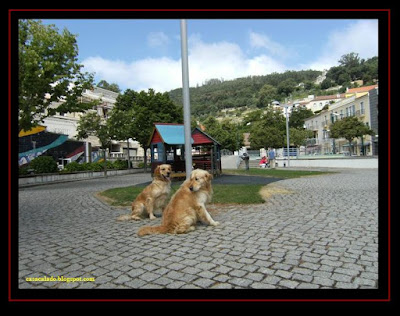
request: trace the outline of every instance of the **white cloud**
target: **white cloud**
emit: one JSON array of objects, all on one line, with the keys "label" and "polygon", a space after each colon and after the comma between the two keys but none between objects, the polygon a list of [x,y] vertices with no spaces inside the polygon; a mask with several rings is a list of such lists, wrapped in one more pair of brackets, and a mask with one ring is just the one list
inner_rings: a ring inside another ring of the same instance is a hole
[{"label": "white cloud", "polygon": [[152,32],[148,34],[147,39],[147,44],[151,47],[156,47],[165,45],[169,43],[169,37],[163,32]]},{"label": "white cloud", "polygon": [[249,35],[250,37],[250,46],[253,48],[262,48],[267,50],[270,54],[284,58],[288,56],[288,54],[286,48],[282,45],[270,39],[267,35],[258,33],[251,31]]},{"label": "white cloud", "polygon": [[279,73],[288,70],[288,69],[284,64],[280,63],[272,58],[268,56],[264,55],[260,55],[248,60],[247,63],[247,70],[249,74],[254,75],[264,75],[269,74],[275,72]]},{"label": "white cloud", "polygon": [[178,82],[181,81],[181,74],[180,61],[175,61],[168,58],[148,58],[128,63],[124,61],[116,60],[108,60],[98,56],[96,57],[90,57],[83,61],[85,67],[85,71],[95,72],[97,78],[106,80],[110,83],[117,83],[122,90],[129,88],[135,90],[145,90],[152,88],[159,92],[170,90],[179,86]]},{"label": "white cloud", "polygon": [[[202,85],[207,79],[216,78],[222,78],[226,80],[252,75],[263,75],[274,72],[281,72],[287,69],[284,65],[272,58],[264,54],[253,57],[248,57],[237,44],[225,41],[212,43],[207,43],[202,41],[199,36],[196,35],[189,38],[189,82],[190,86]],[[108,60],[98,56],[85,59],[82,63],[85,65],[85,71],[96,72],[96,78],[103,79],[111,83],[117,83],[123,90],[127,88],[138,90],[145,90],[151,88],[161,92],[168,91],[182,86],[181,71],[181,59],[175,60],[167,57],[157,58],[147,58],[133,61],[129,63],[124,61],[116,60]]]},{"label": "white cloud", "polygon": [[321,56],[315,61],[306,65],[302,65],[302,69],[315,69],[320,70],[327,69],[338,64],[338,60],[344,55],[353,52],[358,53],[360,58],[370,58],[374,56],[378,56],[378,20],[362,20],[351,24],[341,30],[337,30],[329,34],[326,44],[323,48]]}]

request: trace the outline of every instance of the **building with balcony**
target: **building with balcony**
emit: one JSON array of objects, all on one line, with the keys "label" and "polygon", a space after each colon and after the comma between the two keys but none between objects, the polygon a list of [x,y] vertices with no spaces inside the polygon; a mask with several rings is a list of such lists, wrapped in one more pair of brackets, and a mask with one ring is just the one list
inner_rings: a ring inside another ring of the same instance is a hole
[{"label": "building with balcony", "polygon": [[[378,155],[378,88],[375,84],[374,86],[363,87],[349,90],[346,94],[346,98],[334,103],[330,104],[327,109],[322,110],[317,114],[305,120],[305,127],[314,133],[313,138],[307,140],[306,154],[340,154],[349,155],[351,151],[354,155],[366,155],[370,156],[374,155]],[[335,122],[349,116],[355,116],[375,132],[375,136],[366,135],[362,139],[358,138],[353,141],[353,147],[350,152],[348,141],[345,139],[334,139],[330,137],[330,126]]]},{"label": "building with balcony", "polygon": [[[43,125],[45,125],[48,132],[68,135],[68,139],[76,140],[77,130],[79,120],[83,113],[61,113],[59,112],[55,115],[44,119]],[[99,103],[87,112],[94,112],[106,120],[114,106],[119,93],[96,87],[91,90],[87,89],[82,93],[81,100],[82,102],[93,101],[99,101]],[[113,140],[108,153],[108,158],[112,160],[115,159],[122,159],[124,160],[128,158],[128,147],[130,160],[143,160],[144,151],[138,142],[131,139],[117,141]],[[91,143],[92,151],[97,151],[100,146],[100,143],[98,137],[90,136],[83,141]],[[60,103],[55,103],[50,106],[57,108]],[[99,157],[99,155],[94,155],[94,157]]]}]

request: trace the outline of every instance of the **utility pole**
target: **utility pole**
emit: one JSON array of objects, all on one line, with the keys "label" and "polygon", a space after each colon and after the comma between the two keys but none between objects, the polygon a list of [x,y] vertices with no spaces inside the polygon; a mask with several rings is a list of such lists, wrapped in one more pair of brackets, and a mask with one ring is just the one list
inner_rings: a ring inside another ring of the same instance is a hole
[{"label": "utility pole", "polygon": [[182,81],[183,101],[184,119],[185,159],[186,179],[189,179],[192,168],[192,155],[191,132],[191,114],[190,107],[189,84],[188,57],[187,32],[186,20],[181,20],[181,46],[182,68]]}]

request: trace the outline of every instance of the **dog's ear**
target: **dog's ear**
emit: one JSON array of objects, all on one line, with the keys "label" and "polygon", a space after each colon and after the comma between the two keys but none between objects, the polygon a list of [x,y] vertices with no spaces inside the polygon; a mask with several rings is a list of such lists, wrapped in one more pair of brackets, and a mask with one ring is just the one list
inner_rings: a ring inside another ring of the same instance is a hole
[{"label": "dog's ear", "polygon": [[213,178],[213,174],[209,173],[207,175],[208,180],[212,180]]},{"label": "dog's ear", "polygon": [[158,165],[154,171],[154,177],[159,177],[161,174],[160,169],[160,165]]}]

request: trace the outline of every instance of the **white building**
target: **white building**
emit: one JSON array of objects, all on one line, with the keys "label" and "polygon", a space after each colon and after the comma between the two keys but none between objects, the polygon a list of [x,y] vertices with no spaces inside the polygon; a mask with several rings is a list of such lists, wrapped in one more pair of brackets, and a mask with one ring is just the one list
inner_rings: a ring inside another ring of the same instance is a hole
[{"label": "white building", "polygon": [[326,109],[321,111],[317,114],[305,120],[305,127],[314,133],[313,138],[307,140],[306,154],[350,154],[350,152],[354,155],[378,155],[377,147],[378,141],[376,136],[365,135],[363,138],[354,139],[352,146],[354,147],[350,151],[348,142],[345,138],[334,139],[330,137],[330,127],[333,123],[346,117],[352,116],[356,117],[367,126],[378,133],[377,118],[377,102],[378,86],[365,86],[367,87],[358,88],[350,90],[346,93],[346,97],[340,101],[332,104]]},{"label": "white building", "polygon": [[[55,133],[66,134],[71,139],[76,139],[77,133],[78,122],[83,113],[59,113],[58,111],[56,115],[44,119],[44,124],[47,128],[47,131]],[[110,111],[111,111],[115,104],[118,93],[101,88],[95,87],[91,90],[87,89],[82,93],[81,100],[84,101],[92,101],[96,100],[100,101],[99,104],[87,111],[96,112],[100,116],[107,120]],[[109,158],[113,159],[127,159],[128,147],[128,143],[125,139],[120,141],[112,141],[111,149],[109,153]],[[129,157],[135,159],[138,157],[143,157],[144,151],[138,142],[131,139],[129,139]],[[97,137],[91,136],[84,140],[91,143],[92,148],[100,147],[100,143]],[[55,103],[50,106],[57,108],[60,103]]]},{"label": "white building", "polygon": [[345,94],[338,94],[334,95],[320,96],[315,97],[311,100],[305,105],[306,107],[315,113],[316,112],[321,111],[324,107],[337,102],[344,99],[345,98]]}]

